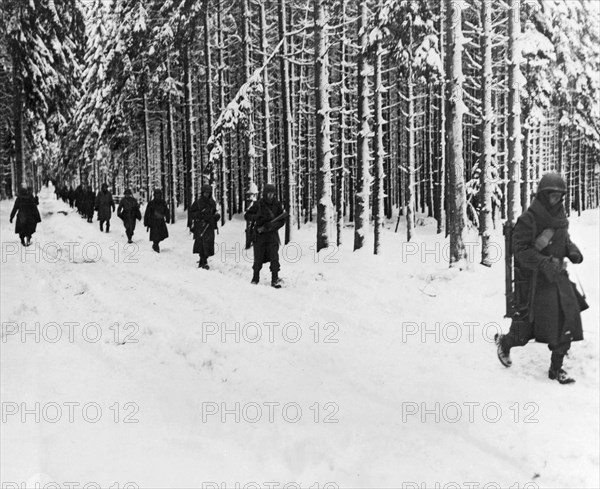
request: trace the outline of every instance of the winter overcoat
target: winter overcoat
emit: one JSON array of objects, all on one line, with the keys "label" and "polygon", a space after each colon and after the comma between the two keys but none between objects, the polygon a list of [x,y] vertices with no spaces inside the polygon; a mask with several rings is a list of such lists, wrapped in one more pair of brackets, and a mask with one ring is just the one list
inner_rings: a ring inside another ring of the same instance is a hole
[{"label": "winter overcoat", "polygon": [[170,216],[169,209],[165,201],[161,198],[155,198],[148,203],[144,215],[144,226],[150,229],[150,233],[149,240],[153,242],[159,242],[165,239],[169,236],[166,224],[170,222]]},{"label": "winter overcoat", "polygon": [[212,197],[206,197],[203,195],[193,203],[189,210],[188,225],[193,233],[194,237],[193,253],[197,253],[209,257],[214,255],[214,250],[215,230],[220,216],[216,211],[216,203]]},{"label": "winter overcoat", "polygon": [[270,203],[263,197],[257,201],[246,211],[245,218],[247,221],[254,222],[254,258],[255,262],[259,262],[266,263],[273,260],[273,254],[276,254],[280,244],[280,240],[278,230],[285,225],[285,219],[281,219],[275,223],[269,223],[284,212],[282,204],[276,199],[272,199]]},{"label": "winter overcoat", "polygon": [[110,220],[111,216],[111,211],[115,211],[115,204],[111,193],[107,190],[101,190],[98,194],[96,198],[95,207],[98,213],[98,221],[106,221]]},{"label": "winter overcoat", "polygon": [[[529,285],[529,296],[527,305],[529,322],[533,325],[533,337],[539,342],[555,345],[569,341],[578,341],[583,339],[582,324],[580,314],[580,307],[573,282],[571,282],[563,265],[566,258],[578,263],[583,259],[578,247],[571,241],[568,231],[568,222],[564,213],[555,217],[551,216],[537,197],[526,212],[519,217],[514,229],[512,242],[516,265]],[[553,257],[559,261],[563,271],[552,281],[539,269],[548,257]],[[547,228],[553,234],[549,244],[539,251],[535,244],[536,240]]]},{"label": "winter overcoat", "polygon": [[15,233],[21,235],[30,236],[36,231],[37,223],[42,221],[34,197],[27,195],[20,195],[15,201],[13,208],[10,215],[11,221],[16,216]]},{"label": "winter overcoat", "polygon": [[135,230],[136,223],[136,219],[141,221],[141,214],[138,202],[134,197],[128,195],[122,198],[119,204],[117,211],[117,216],[122,219],[126,230],[133,231]]},{"label": "winter overcoat", "polygon": [[84,192],[83,203],[83,211],[84,215],[91,219],[93,216],[94,212],[95,196],[94,191],[90,188]]}]

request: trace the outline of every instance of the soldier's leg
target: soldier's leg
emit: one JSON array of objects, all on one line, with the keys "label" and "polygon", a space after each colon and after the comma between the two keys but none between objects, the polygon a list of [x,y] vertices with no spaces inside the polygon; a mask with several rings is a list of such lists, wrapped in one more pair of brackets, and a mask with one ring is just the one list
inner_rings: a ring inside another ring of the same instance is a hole
[{"label": "soldier's leg", "polygon": [[272,285],[275,285],[279,283],[279,278],[278,273],[280,269],[279,255],[278,250],[279,252],[279,247],[278,243],[269,243],[268,252],[268,256],[270,263],[270,269],[272,276]]},{"label": "soldier's leg", "polygon": [[513,347],[518,347],[526,345],[534,336],[533,325],[529,322],[528,318],[518,319],[520,318],[514,318],[511,323],[510,330],[506,335],[502,335],[501,342],[504,349],[508,351]]},{"label": "soldier's leg", "polygon": [[254,250],[253,274],[252,278],[251,283],[256,284],[259,282],[260,271],[262,268],[265,250],[265,243],[254,242],[253,252]]}]

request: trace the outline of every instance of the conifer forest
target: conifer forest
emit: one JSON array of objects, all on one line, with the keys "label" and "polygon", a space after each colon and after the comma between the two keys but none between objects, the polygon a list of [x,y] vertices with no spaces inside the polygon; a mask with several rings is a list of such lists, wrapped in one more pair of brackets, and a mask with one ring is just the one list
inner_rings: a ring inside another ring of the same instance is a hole
[{"label": "conifer forest", "polygon": [[463,233],[468,226],[477,227],[483,244],[482,263],[486,261],[486,242],[492,229],[505,219],[512,223],[529,204],[541,174],[553,169],[567,180],[566,208],[572,213],[599,206],[600,192],[600,107],[599,8],[592,0],[3,0],[0,13],[0,162],[2,198],[12,197],[22,185],[38,189],[48,179],[66,186],[107,184],[116,195],[128,187],[144,202],[156,187],[163,190],[175,218],[175,208],[188,209],[202,184],[212,184],[223,224],[244,211],[249,187],[275,183],[279,199],[289,211],[285,228],[286,244],[305,223],[315,222],[317,248],[341,243],[343,226],[354,227],[353,249],[369,246],[380,254],[380,231],[384,220],[406,221],[406,239],[412,240],[423,216],[436,219],[438,232],[451,236],[451,265],[464,256]]}]

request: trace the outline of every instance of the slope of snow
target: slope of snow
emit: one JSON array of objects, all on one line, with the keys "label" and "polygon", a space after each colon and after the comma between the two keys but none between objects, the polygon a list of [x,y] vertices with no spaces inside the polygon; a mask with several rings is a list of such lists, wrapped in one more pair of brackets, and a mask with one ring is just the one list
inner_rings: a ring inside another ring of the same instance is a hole
[{"label": "slope of snow", "polygon": [[244,223],[238,217],[220,230],[210,272],[198,269],[182,211],[159,255],[152,251],[144,228],[138,224],[133,245],[128,247],[120,220],[113,215],[111,233],[100,233],[96,221],[89,225],[45,188],[40,195],[42,220],[31,247],[23,251],[7,219],[13,202],[0,203],[2,253],[1,294],[1,372],[2,428],[0,464],[2,487],[35,487],[35,481],[107,487],[179,488],[266,487],[484,487],[599,487],[598,210],[571,219],[572,237],[586,257],[583,266],[573,267],[584,285],[591,308],[583,314],[585,341],[574,344],[565,366],[578,382],[566,387],[547,379],[550,353],[544,344],[513,350],[513,369],[504,369],[496,359],[493,334],[509,328],[504,313],[504,272],[501,231],[494,236],[499,261],[491,268],[480,267],[476,234],[470,236],[471,267],[465,272],[447,268],[447,243],[427,220],[413,243],[405,243],[405,229],[394,235],[392,222],[383,234],[383,255],[373,256],[371,248],[352,253],[352,227],[345,229],[343,246],[315,252],[313,225],[296,232],[293,243],[282,249],[281,274],[287,286],[277,291],[268,286],[269,270],[263,267],[260,285],[250,285],[252,253],[243,251]]}]

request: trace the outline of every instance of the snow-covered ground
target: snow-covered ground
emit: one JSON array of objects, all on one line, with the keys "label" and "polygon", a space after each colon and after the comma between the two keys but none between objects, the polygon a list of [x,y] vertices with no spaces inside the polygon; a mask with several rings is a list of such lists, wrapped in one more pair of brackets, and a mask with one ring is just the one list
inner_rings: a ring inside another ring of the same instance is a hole
[{"label": "snow-covered ground", "polygon": [[263,268],[261,285],[251,285],[251,253],[243,252],[243,221],[238,218],[221,229],[210,271],[198,269],[182,211],[159,255],[154,253],[141,224],[128,248],[120,220],[113,215],[111,233],[100,233],[97,222],[89,225],[45,187],[40,195],[41,223],[30,247],[23,251],[8,219],[12,202],[1,202],[1,378],[2,424],[0,466],[2,487],[45,487],[72,487],[209,488],[236,487],[390,488],[453,487],[599,487],[599,356],[598,333],[599,277],[598,210],[571,217],[571,234],[586,258],[575,270],[584,285],[591,308],[583,314],[586,340],[573,345],[565,367],[578,383],[565,387],[547,379],[550,353],[545,345],[535,344],[513,351],[513,368],[505,369],[498,363],[492,338],[497,329],[509,329],[504,315],[504,272],[501,231],[495,238],[498,261],[492,268],[480,267],[476,234],[471,236],[472,267],[464,272],[447,269],[447,244],[430,223],[417,228],[418,239],[406,244],[404,228],[394,235],[392,222],[384,234],[382,255],[374,256],[371,249],[352,253],[352,227],[346,229],[343,246],[314,253],[314,226],[304,227],[282,251],[283,290],[268,287],[269,270]]}]

